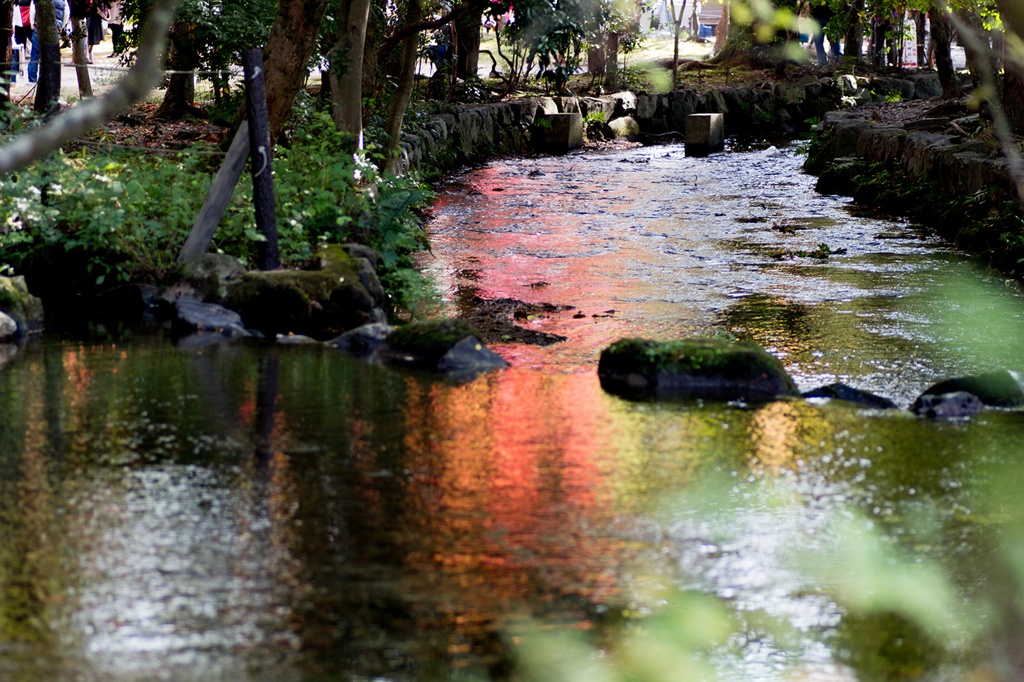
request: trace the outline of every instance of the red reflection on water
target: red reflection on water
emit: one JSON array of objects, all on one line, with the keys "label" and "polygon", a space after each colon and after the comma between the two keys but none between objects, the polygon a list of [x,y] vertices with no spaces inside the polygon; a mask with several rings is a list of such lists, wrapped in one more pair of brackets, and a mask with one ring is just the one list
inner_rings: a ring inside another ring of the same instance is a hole
[{"label": "red reflection on water", "polygon": [[405,442],[412,470],[424,472],[408,487],[408,508],[431,539],[423,554],[409,556],[410,564],[430,563],[472,591],[464,596],[469,606],[500,614],[508,605],[550,600],[575,593],[599,602],[616,591],[616,575],[623,565],[622,542],[607,535],[607,527],[615,512],[606,475],[608,452],[607,429],[593,427],[608,420],[606,400],[596,382],[586,375],[547,375],[513,370],[484,377],[466,386],[426,385],[410,378]]}]

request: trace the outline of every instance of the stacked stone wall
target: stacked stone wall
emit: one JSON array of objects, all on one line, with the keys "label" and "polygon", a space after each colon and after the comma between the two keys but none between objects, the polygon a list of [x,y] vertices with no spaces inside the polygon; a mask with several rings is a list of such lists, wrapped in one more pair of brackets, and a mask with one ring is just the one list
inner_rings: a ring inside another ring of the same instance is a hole
[{"label": "stacked stone wall", "polygon": [[[727,135],[766,133],[807,129],[835,109],[900,97],[906,99],[931,97],[941,91],[936,74],[915,74],[905,79],[871,79],[848,76],[818,78],[810,77],[801,82],[732,87],[704,91],[680,90],[664,93],[626,91],[600,97],[539,97],[497,103],[458,106],[446,114],[437,115],[418,130],[401,136],[399,171],[429,166],[442,171],[468,161],[533,149],[544,152],[550,140],[544,118],[559,114],[575,114],[603,125],[605,136],[634,139],[685,133],[686,116],[697,113],[723,113]],[[550,151],[565,151],[554,146]]]}]

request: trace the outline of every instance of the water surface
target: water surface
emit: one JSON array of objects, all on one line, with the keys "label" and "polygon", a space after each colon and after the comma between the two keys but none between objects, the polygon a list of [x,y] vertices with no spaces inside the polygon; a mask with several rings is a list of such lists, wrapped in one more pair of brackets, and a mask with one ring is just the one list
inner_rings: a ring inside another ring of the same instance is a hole
[{"label": "water surface", "polygon": [[[497,160],[458,176],[441,190],[429,228],[434,250],[422,263],[453,302],[470,294],[574,307],[522,323],[569,339],[548,347],[498,345],[513,367],[459,385],[423,374],[373,367],[323,348],[175,347],[167,339],[98,333],[81,339],[51,338],[27,346],[0,371],[0,668],[14,680],[275,680],[500,678],[513,669],[521,642],[531,632],[615,633],[624,621],[657,611],[675,588],[710,595],[739,616],[740,628],[706,660],[727,680],[872,679],[869,651],[890,630],[884,611],[864,615],[836,585],[851,563],[847,536],[836,521],[854,519],[913,562],[940,568],[952,589],[945,643],[974,641],[972,614],[1000,555],[993,520],[1017,519],[1016,507],[992,495],[1021,449],[1022,415],[994,410],[966,423],[938,423],[827,402],[779,402],[760,406],[629,402],[602,392],[595,373],[600,349],[621,336],[727,335],[755,340],[779,355],[804,389],[840,380],[908,404],[924,386],[947,376],[1016,365],[1024,301],[1016,289],[909,224],[856,216],[842,198],[816,196],[793,151],[732,153],[694,160],[673,146],[522,160]],[[949,663],[924,655],[927,671]]]}]

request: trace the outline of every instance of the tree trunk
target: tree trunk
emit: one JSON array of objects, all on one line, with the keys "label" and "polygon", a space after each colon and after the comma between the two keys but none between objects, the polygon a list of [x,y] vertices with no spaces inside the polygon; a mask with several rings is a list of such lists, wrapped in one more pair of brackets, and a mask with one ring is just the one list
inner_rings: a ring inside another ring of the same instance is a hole
[{"label": "tree trunk", "polygon": [[587,59],[588,73],[595,78],[604,76],[606,69],[606,65],[605,52],[603,46],[597,46],[588,50]]},{"label": "tree trunk", "polygon": [[973,87],[978,88],[982,82],[982,61],[988,60],[993,74],[996,70],[989,44],[989,37],[977,8],[973,7],[963,7],[956,12],[960,22],[970,28],[977,40],[981,42],[984,50],[980,51],[973,48],[976,42],[962,40],[958,42],[965,48],[966,64],[970,74]]},{"label": "tree trunk", "polygon": [[[397,170],[398,152],[404,115],[414,89],[419,34],[412,34],[403,40],[402,66],[397,89],[392,98],[385,130],[388,137],[388,152],[384,168],[393,173]],[[411,23],[419,22],[422,16],[421,0],[407,0],[406,11],[406,22]],[[479,31],[477,31],[477,48],[479,48]]]},{"label": "tree trunk", "polygon": [[954,70],[951,55],[951,35],[949,25],[941,9],[933,5],[928,12],[929,21],[935,52],[935,58],[939,79],[942,86],[943,98],[948,99],[960,96],[960,90],[956,83]]},{"label": "tree trunk", "polygon": [[[8,65],[3,70],[5,74],[13,68],[11,64],[13,60],[12,45],[13,26],[12,11],[20,11],[13,4],[7,5],[1,5],[0,16],[0,36],[3,36],[4,42],[0,46],[0,62]],[[13,78],[3,74],[0,78],[0,105],[10,101],[9,88]]]},{"label": "tree trunk", "polygon": [[73,60],[76,65],[76,72],[79,88],[80,98],[85,99],[93,96],[90,76],[87,64],[85,40],[86,42],[85,21],[80,18],[73,19],[72,34]]},{"label": "tree trunk", "polygon": [[[484,9],[482,6],[462,15],[457,22],[456,32],[458,43],[456,54],[456,77],[463,79],[477,77],[479,60],[481,36],[481,23]],[[418,23],[419,19],[414,22],[407,16],[406,23]]]},{"label": "tree trunk", "polygon": [[264,53],[265,77],[268,116],[272,140],[277,140],[286,123],[297,95],[305,83],[310,58],[316,48],[319,31],[327,6],[326,0],[279,0],[275,19]]},{"label": "tree trunk", "polygon": [[[755,34],[756,24],[745,24],[730,20],[727,25],[719,24],[716,36],[716,46],[721,39],[724,43],[720,49],[716,48],[712,63],[725,65],[742,64],[755,68],[777,68],[786,64],[785,41],[780,33],[776,33],[777,38],[767,44],[759,42]],[[723,15],[730,3],[726,2],[723,6]]]},{"label": "tree trunk", "polygon": [[153,115],[154,120],[175,121],[180,120],[188,114],[197,114],[202,116],[206,113],[194,106],[194,76],[192,70],[185,73],[173,73],[168,78],[168,84],[161,104]]},{"label": "tree trunk", "polygon": [[192,48],[188,38],[189,25],[176,21],[171,30],[167,69],[183,73],[172,73],[168,79],[168,84],[161,104],[153,115],[155,120],[174,121],[179,120],[190,114],[205,116],[205,112],[194,106],[194,71],[200,59]]},{"label": "tree trunk", "polygon": [[731,24],[730,4],[731,0],[725,0],[722,4],[722,8],[720,20],[716,30],[714,46],[713,50],[716,56],[724,50],[733,28]]},{"label": "tree trunk", "polygon": [[[674,34],[674,47],[672,69],[672,90],[676,90],[678,78],[679,52],[679,44],[681,33],[683,15],[685,14],[686,0],[682,0],[678,15],[676,13],[676,9],[674,0],[670,0],[669,5],[672,15]],[[698,11],[695,6],[694,12]]]},{"label": "tree trunk", "polygon": [[[362,96],[364,100],[377,101],[378,95],[381,70],[380,63],[388,63],[389,55],[383,55],[375,49],[380,25],[380,18],[386,15],[386,8],[387,0],[369,0],[370,8],[365,32],[362,62]],[[401,40],[396,44],[401,45]]]},{"label": "tree trunk", "polygon": [[342,0],[338,17],[338,40],[331,55],[330,83],[332,99],[332,116],[338,130],[351,134],[353,149],[363,149],[362,107],[363,58],[370,4],[370,0]]},{"label": "tree trunk", "polygon": [[864,27],[860,18],[865,10],[865,0],[852,0],[847,7],[847,17],[848,21],[847,28],[844,38],[844,56],[856,63],[861,63],[863,43]]},{"label": "tree trunk", "polygon": [[59,34],[56,22],[56,12],[52,0],[43,0],[36,3],[36,19],[39,49],[39,74],[36,97],[34,103],[34,110],[46,114],[54,113],[57,109],[61,82]]},{"label": "tree trunk", "polygon": [[[1024,135],[1024,70],[1017,60],[1008,56],[1004,61],[1004,83],[1002,99],[1002,105],[1012,133],[1016,135]],[[997,7],[1006,33],[1020,37],[1024,37],[1024,6],[1017,0],[997,0]]]},{"label": "tree trunk", "polygon": [[618,49],[620,33],[615,31],[610,31],[607,35],[607,39],[605,47],[606,68],[605,79],[605,86],[610,92],[619,89],[619,78]]}]

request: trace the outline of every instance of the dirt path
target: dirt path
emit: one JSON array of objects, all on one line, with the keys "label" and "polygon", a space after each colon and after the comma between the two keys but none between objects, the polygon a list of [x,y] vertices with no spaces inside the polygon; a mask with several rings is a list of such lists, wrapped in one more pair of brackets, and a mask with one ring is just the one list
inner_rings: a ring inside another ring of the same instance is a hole
[{"label": "dirt path", "polygon": [[[116,84],[126,69],[119,62],[118,58],[113,55],[113,44],[108,30],[103,42],[93,47],[94,62],[88,66],[94,96],[101,94]],[[61,89],[60,99],[63,104],[73,103],[79,99],[79,88],[76,68],[73,63],[72,49],[68,47],[61,50]],[[27,82],[27,64],[22,64],[21,72],[12,88],[12,97],[15,102],[30,103],[35,96],[35,84]]]}]

